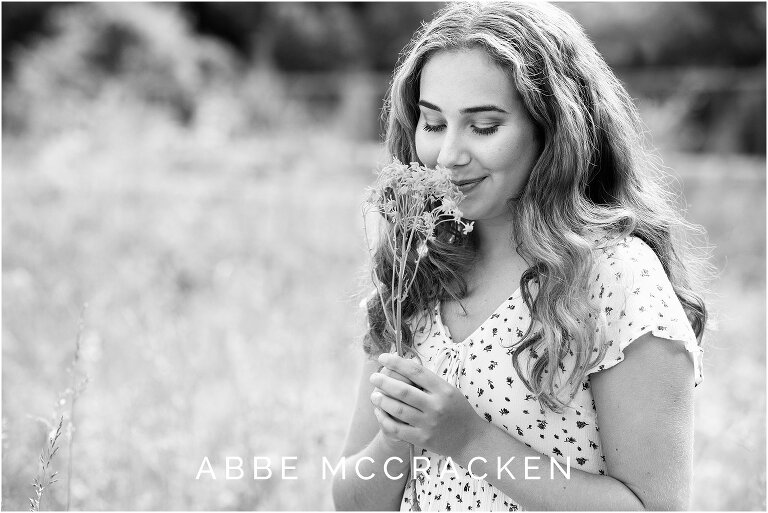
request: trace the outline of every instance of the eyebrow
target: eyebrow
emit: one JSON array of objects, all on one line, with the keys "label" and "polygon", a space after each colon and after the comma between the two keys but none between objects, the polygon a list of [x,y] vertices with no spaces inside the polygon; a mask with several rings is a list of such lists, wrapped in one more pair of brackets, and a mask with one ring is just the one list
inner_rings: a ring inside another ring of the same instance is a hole
[{"label": "eyebrow", "polygon": [[[508,112],[494,105],[480,105],[482,106],[477,106],[465,108],[460,111],[461,114],[465,114],[481,112],[498,112],[508,114]],[[434,110],[438,112],[442,112],[438,106],[423,100],[419,100],[418,104],[429,109]]]}]

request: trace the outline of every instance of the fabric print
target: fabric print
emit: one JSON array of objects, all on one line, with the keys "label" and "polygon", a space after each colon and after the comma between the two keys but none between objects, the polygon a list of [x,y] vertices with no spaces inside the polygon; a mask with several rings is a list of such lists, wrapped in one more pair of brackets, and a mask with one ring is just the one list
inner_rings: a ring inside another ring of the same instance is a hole
[{"label": "fabric print", "polygon": [[[606,469],[596,412],[589,380],[591,374],[613,367],[624,359],[623,350],[633,341],[648,331],[664,339],[682,341],[693,358],[696,385],[701,382],[701,351],[683,310],[655,254],[641,239],[628,237],[616,243],[599,245],[596,239],[595,264],[590,281],[591,289],[587,295],[595,304],[599,316],[598,333],[607,350],[604,358],[589,370],[569,407],[559,414],[544,410],[519,378],[512,363],[512,350],[529,328],[530,314],[518,290],[498,307],[482,325],[463,342],[455,342],[442,322],[439,303],[426,318],[431,319],[426,329],[415,332],[414,345],[425,366],[461,390],[480,417],[502,429],[512,437],[545,456],[551,456],[564,466],[569,462],[572,469],[603,475]],[[421,507],[425,511],[456,509],[490,511],[516,511],[521,508],[513,499],[486,481],[472,478],[468,471],[453,462],[458,477],[440,480],[435,470],[416,485]],[[430,469],[443,469],[444,456],[421,449],[422,455],[430,459]],[[408,480],[400,510],[411,511],[412,481]],[[531,360],[539,358],[542,348],[531,350],[527,355]],[[564,372],[574,352],[570,352],[560,370]]]}]

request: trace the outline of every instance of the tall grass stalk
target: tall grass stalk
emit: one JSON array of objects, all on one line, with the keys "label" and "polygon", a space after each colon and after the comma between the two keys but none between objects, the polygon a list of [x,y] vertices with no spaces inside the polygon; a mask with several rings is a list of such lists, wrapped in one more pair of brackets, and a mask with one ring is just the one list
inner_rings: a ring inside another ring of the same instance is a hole
[{"label": "tall grass stalk", "polygon": [[67,465],[66,510],[70,511],[71,501],[71,486],[73,471],[73,451],[76,428],[75,417],[75,408],[77,399],[85,389],[89,379],[87,375],[79,371],[81,348],[85,323],[85,313],[87,309],[87,304],[83,304],[80,314],[74,354],[68,370],[71,376],[70,385],[60,394],[55,408],[54,419],[58,419],[58,426],[54,429],[46,419],[41,419],[49,427],[49,435],[47,444],[43,448],[40,457],[40,468],[32,483],[35,490],[35,497],[29,498],[30,504],[30,511],[39,511],[43,492],[54,483],[59,480],[54,478],[58,475],[58,470],[49,475],[51,461],[60,448],[59,440],[66,417],[67,444],[68,454]]},{"label": "tall grass stalk", "polygon": [[54,472],[49,475],[53,458],[58,451],[59,447],[58,441],[62,431],[62,427],[64,419],[63,414],[59,419],[58,427],[49,434],[47,443],[43,447],[39,460],[39,470],[32,483],[35,493],[35,498],[29,498],[30,504],[30,511],[35,512],[40,511],[40,506],[43,496],[44,491],[53,484],[59,480],[55,478],[59,472]]},{"label": "tall grass stalk", "polygon": [[88,307],[87,303],[82,306],[78,327],[75,351],[70,369],[71,375],[71,385],[70,390],[72,391],[69,403],[69,426],[68,449],[67,494],[66,511],[70,511],[71,499],[71,491],[73,452],[74,439],[76,434],[75,409],[76,402],[81,392],[85,389],[88,379],[87,375],[84,375],[78,383],[78,375],[77,371],[80,360],[80,352],[82,339],[85,323],[85,313]]}]

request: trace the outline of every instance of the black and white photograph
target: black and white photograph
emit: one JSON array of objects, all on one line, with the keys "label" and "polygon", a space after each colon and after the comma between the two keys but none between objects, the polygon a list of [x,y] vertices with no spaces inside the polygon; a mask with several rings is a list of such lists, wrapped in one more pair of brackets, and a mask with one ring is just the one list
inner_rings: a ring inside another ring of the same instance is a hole
[{"label": "black and white photograph", "polygon": [[2,2],[2,511],[410,511],[631,510],[766,511],[766,2],[548,2],[536,0],[461,0],[442,2]]}]

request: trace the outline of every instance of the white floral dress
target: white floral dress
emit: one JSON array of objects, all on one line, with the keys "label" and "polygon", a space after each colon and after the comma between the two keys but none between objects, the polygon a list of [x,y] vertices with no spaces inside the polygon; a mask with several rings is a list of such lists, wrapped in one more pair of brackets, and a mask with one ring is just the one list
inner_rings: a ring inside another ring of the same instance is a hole
[{"label": "white floral dress", "polygon": [[[602,338],[608,346],[603,360],[588,370],[581,387],[569,407],[561,414],[543,410],[519,378],[512,364],[511,349],[523,336],[530,322],[530,315],[518,289],[463,342],[454,342],[441,320],[439,304],[434,310],[434,322],[415,324],[414,345],[425,366],[461,390],[479,415],[545,456],[551,456],[565,467],[568,457],[572,468],[603,475],[606,470],[595,407],[590,388],[589,374],[612,367],[624,359],[623,349],[642,335],[649,332],[660,338],[682,341],[692,356],[696,386],[702,381],[702,353],[689,322],[655,253],[640,238],[628,237],[618,242],[596,247],[596,262],[591,278],[590,298],[598,303],[600,314],[604,319]],[[472,478],[467,470],[454,463],[455,472],[444,472],[443,480],[436,475],[444,468],[445,460],[441,455],[417,447],[416,454],[430,458],[426,476],[416,482],[419,503],[422,511],[447,510],[515,511],[521,508],[514,500],[484,480]],[[409,479],[401,503],[401,511],[411,511],[412,483]]]}]

